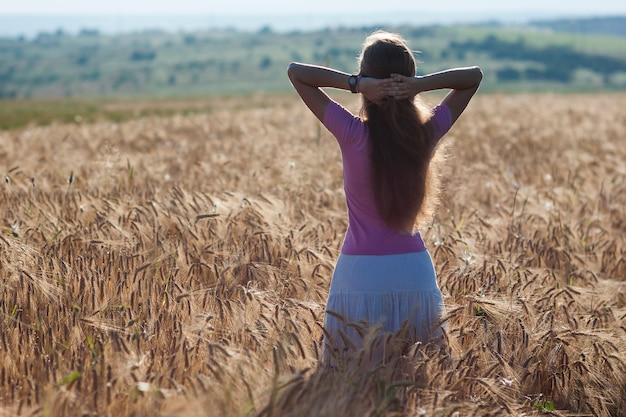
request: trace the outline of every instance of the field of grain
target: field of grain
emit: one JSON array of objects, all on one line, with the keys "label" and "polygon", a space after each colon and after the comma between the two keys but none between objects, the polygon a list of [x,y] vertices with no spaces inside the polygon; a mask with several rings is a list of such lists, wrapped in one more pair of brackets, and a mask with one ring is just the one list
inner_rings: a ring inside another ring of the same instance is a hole
[{"label": "field of grain", "polygon": [[[336,369],[317,368],[325,297],[347,223],[338,146],[295,97],[257,97],[226,100],[209,113],[139,118],[121,123],[62,124],[0,132],[0,166],[2,170],[0,256],[0,416],[498,416],[503,415],[626,416],[626,95],[540,95],[479,95],[445,140],[448,154],[442,203],[434,220],[422,233],[434,259],[447,306],[449,351],[440,351],[428,346],[397,346],[395,338],[371,339],[353,364]],[[384,345],[386,354],[383,364],[366,360],[375,343]],[[352,109],[359,105],[347,94],[341,99]]]}]

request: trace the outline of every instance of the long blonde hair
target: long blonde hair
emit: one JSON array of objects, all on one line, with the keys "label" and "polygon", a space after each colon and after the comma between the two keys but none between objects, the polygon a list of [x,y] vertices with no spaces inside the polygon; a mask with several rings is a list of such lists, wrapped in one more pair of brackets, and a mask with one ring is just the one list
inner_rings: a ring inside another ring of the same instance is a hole
[{"label": "long blonde hair", "polygon": [[[391,98],[375,103],[363,97],[361,115],[368,127],[371,144],[371,160],[372,164],[371,181],[373,186],[378,210],[384,221],[391,227],[402,232],[413,231],[416,225],[422,225],[433,212],[438,200],[438,164],[432,163],[437,140],[430,136],[425,124],[430,117],[430,110],[419,100],[408,99],[400,100]],[[378,78],[387,78],[393,73],[409,76],[416,76],[416,63],[412,52],[401,37],[395,34],[380,31],[374,33],[366,38],[359,60],[360,75]]]}]

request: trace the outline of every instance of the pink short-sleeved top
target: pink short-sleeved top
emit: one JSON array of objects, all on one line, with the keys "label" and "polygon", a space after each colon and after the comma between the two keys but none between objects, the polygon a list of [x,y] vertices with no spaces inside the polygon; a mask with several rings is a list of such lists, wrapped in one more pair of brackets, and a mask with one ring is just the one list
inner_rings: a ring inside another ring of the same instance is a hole
[{"label": "pink short-sleeved top", "polygon": [[[343,174],[349,223],[342,249],[342,254],[353,255],[386,255],[419,252],[427,250],[419,232],[413,235],[400,233],[387,226],[378,213],[376,206],[373,188],[370,183],[370,163],[367,127],[363,121],[336,102],[331,100],[325,111],[323,124],[336,138],[340,146],[343,163]],[[434,108],[431,119],[427,122],[426,127],[430,135],[438,141],[451,127],[451,113],[447,106],[440,104]]]}]

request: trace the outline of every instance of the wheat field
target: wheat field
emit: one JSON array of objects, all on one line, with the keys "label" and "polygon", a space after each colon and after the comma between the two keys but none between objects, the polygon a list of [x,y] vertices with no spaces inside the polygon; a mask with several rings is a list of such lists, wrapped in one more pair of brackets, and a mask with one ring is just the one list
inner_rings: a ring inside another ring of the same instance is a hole
[{"label": "wheat field", "polygon": [[[445,139],[447,156],[442,203],[433,221],[421,231],[434,260],[447,311],[447,351],[421,345],[399,346],[395,338],[370,339],[354,362],[338,369],[318,368],[324,304],[347,222],[338,145],[293,95],[222,99],[214,112],[136,119],[122,123],[63,124],[0,132],[0,159],[4,177],[0,201],[3,224],[0,236],[0,416],[531,416],[626,416],[626,95],[479,95]],[[376,342],[387,352],[382,363],[368,363],[368,353]],[[350,95],[339,96],[352,110],[359,106]]]}]

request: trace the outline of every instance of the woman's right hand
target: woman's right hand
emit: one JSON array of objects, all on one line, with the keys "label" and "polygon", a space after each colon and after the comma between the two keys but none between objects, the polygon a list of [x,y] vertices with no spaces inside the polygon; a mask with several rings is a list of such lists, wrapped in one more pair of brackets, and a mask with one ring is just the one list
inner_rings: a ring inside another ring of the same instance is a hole
[{"label": "woman's right hand", "polygon": [[381,79],[366,77],[361,78],[359,84],[359,92],[363,94],[367,99],[373,102],[379,102],[385,99],[390,98],[398,100],[405,99],[411,99],[420,92],[419,87],[418,78],[405,76],[397,74],[392,74],[390,78]]},{"label": "woman's right hand", "polygon": [[419,77],[412,77],[399,74],[391,74],[390,78],[386,80],[386,92],[389,97],[400,100],[403,99],[411,99],[420,93],[419,84]]}]

